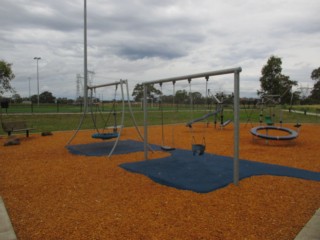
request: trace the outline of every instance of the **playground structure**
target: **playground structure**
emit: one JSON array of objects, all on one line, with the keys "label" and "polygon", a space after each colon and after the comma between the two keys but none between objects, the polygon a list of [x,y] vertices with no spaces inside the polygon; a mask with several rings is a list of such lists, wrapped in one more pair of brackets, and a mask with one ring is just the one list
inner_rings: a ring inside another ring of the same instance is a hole
[{"label": "playground structure", "polygon": [[[251,134],[257,137],[269,140],[292,140],[298,137],[298,132],[295,131],[291,129],[283,127],[269,126],[257,126],[259,127],[255,127],[250,130]],[[288,135],[271,135],[269,134],[269,130],[274,130],[282,132],[288,133]],[[263,130],[267,133],[263,134],[259,132]]]},{"label": "playground structure", "polygon": [[[157,80],[151,81],[143,82],[144,96],[143,94],[144,116],[144,156],[145,160],[148,160],[148,121],[147,98],[147,90],[149,85],[170,82],[174,83],[178,81],[188,81],[190,87],[192,79],[202,78],[207,81],[211,75],[212,76],[230,74],[234,74],[234,146],[233,169],[233,174],[234,184],[238,186],[239,178],[239,130],[240,126],[239,119],[240,106],[239,102],[240,88],[240,72],[243,70],[239,67],[237,68],[226,69],[208,72],[188,75]],[[199,155],[203,154],[205,147],[204,143],[200,144],[194,143],[192,145],[192,150],[194,154],[196,153]]]},{"label": "playground structure", "polygon": [[[209,118],[213,116],[214,118],[213,122],[216,129],[217,125],[217,119],[220,114],[220,121],[219,128],[222,129],[231,123],[233,121],[230,119],[224,121],[224,100],[223,98],[219,99],[214,95],[212,94],[210,94],[210,89],[209,89],[206,91],[207,93],[206,99],[208,99],[209,94],[210,96],[216,103],[216,109],[198,118],[192,120],[186,123],[186,126],[190,128],[192,128],[192,124]],[[206,84],[206,88],[207,90],[207,84],[208,80],[207,78]],[[209,122],[209,120],[207,123],[208,126]]]},{"label": "playground structure", "polygon": [[[90,98],[87,98],[86,101],[89,104],[85,105],[83,113],[78,126],[73,135],[68,142],[67,145],[68,147],[72,142],[81,128],[85,118],[88,113],[88,105],[90,105],[90,113],[93,124],[96,131],[91,137],[94,138],[104,140],[115,139],[112,147],[108,155],[109,158],[112,155],[118,144],[120,139],[122,130],[124,126],[124,119],[126,107],[126,102],[128,107],[129,113],[137,133],[143,142],[143,137],[138,127],[133,113],[131,104],[129,96],[129,89],[127,80],[121,80],[115,82],[106,84],[91,86],[87,86],[88,93],[90,90]],[[115,87],[115,96],[116,98],[116,91],[120,85],[121,97],[121,122],[119,126],[117,124],[115,105],[116,100],[114,97],[113,101],[112,108],[108,115],[107,119],[105,122],[103,129],[99,129],[97,125],[93,110],[93,93],[96,89],[108,87],[113,87],[111,86]],[[114,124],[109,127],[107,125],[111,116],[112,114],[114,118]],[[105,132],[105,130],[112,128],[112,132]],[[88,94],[85,95],[88,96]]]},{"label": "playground structure", "polygon": [[[280,109],[279,116],[279,126],[275,126],[275,106],[281,103],[281,97],[283,96],[277,95],[271,95],[263,94],[261,97],[261,101],[258,103],[260,106],[259,122],[260,126],[251,128],[250,133],[255,137],[266,139],[267,144],[269,140],[279,140],[286,141],[295,139],[298,137],[301,124],[298,123],[294,126],[299,130],[297,131],[282,126],[283,122],[283,114],[282,109]],[[264,116],[264,110],[265,106],[269,107],[269,114]],[[280,135],[276,135],[270,134],[270,131],[275,131],[281,133]],[[247,124],[251,116],[252,111],[248,117]],[[264,120],[265,125],[262,125]],[[262,133],[263,130],[266,133]],[[284,132],[287,135],[283,135]]]}]

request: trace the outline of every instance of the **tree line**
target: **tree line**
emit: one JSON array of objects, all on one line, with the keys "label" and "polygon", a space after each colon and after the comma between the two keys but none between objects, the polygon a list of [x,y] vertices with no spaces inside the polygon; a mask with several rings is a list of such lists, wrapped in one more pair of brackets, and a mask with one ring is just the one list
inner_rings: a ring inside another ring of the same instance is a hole
[{"label": "tree line", "polygon": [[[313,104],[320,103],[320,67],[312,71],[311,75],[311,79],[315,81],[314,87],[313,87],[309,96],[305,97],[301,95],[301,90],[294,91],[293,87],[298,85],[297,81],[290,79],[290,77],[282,73],[282,59],[276,56],[271,56],[268,60],[266,64],[262,67],[260,80],[260,88],[257,92],[257,98],[251,99],[249,100],[256,100],[265,96],[277,96],[281,99],[280,104]],[[148,99],[152,99],[153,101],[172,102],[173,98],[178,103],[187,103],[192,98],[193,101],[199,103],[203,103],[207,102],[206,96],[202,96],[200,92],[195,92],[189,93],[184,90],[180,90],[175,93],[175,96],[169,95],[168,96],[162,95],[162,92],[153,85],[149,85],[147,89],[147,95]],[[134,89],[132,95],[137,102],[141,101],[143,97],[143,84],[137,84]],[[219,99],[223,98],[228,99],[231,97],[226,95],[222,92],[218,92],[215,96]]]},{"label": "tree line", "polygon": [[[315,82],[309,96],[302,96],[300,90],[294,91],[293,87],[298,85],[297,81],[290,79],[290,77],[282,73],[282,58],[275,56],[271,56],[268,60],[266,64],[262,67],[260,80],[260,88],[257,92],[257,97],[260,98],[267,95],[275,95],[280,96],[282,104],[320,104],[320,67],[315,69],[311,73],[310,78]],[[185,90],[180,90],[176,91],[175,96],[171,95],[165,95],[153,85],[149,85],[147,91],[147,97],[155,101],[159,101],[169,103],[175,102],[176,103],[189,103],[191,98],[194,103],[200,104],[207,103],[209,100],[199,92],[194,92],[190,93]],[[10,100],[19,103],[25,101],[30,101],[33,103],[37,103],[38,96],[34,95],[29,98],[22,98],[11,85],[11,81],[16,77],[12,71],[12,64],[8,63],[3,60],[0,60],[0,98],[6,92],[10,92],[13,94]],[[45,91],[39,95],[39,103],[74,103],[75,101],[67,98],[55,98],[50,91]],[[132,93],[133,100],[137,102],[141,102],[143,95],[143,84],[136,84]],[[222,92],[216,93],[218,99],[224,98],[228,100],[231,96],[226,95]],[[82,102],[81,99],[77,99],[76,102]]]}]

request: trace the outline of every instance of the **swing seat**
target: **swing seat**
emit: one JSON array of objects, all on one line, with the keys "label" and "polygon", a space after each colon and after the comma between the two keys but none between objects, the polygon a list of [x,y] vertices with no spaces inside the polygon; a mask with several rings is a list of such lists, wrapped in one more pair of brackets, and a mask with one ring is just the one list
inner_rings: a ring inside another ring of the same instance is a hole
[{"label": "swing seat", "polygon": [[271,116],[266,116],[265,119],[265,123],[269,126],[275,125],[274,124],[272,120]]},{"label": "swing seat", "polygon": [[192,144],[192,151],[194,156],[196,155],[200,156],[204,154],[206,146],[202,144]]},{"label": "swing seat", "polygon": [[98,133],[92,134],[92,138],[100,139],[105,140],[116,138],[120,135],[116,132],[112,133]]},{"label": "swing seat", "polygon": [[161,149],[164,151],[171,151],[175,150],[175,148],[170,146],[161,146]]},{"label": "swing seat", "polygon": [[302,126],[300,125],[302,124],[298,123],[293,126],[296,128],[300,128]]}]

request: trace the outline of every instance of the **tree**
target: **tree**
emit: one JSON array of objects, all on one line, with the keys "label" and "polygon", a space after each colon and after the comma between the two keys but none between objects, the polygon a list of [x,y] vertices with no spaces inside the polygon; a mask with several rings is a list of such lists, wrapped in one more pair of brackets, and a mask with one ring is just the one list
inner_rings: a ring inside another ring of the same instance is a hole
[{"label": "tree", "polygon": [[[55,99],[56,99],[52,94],[51,92],[45,91],[46,92],[42,92],[39,96],[39,102],[42,103],[55,103]],[[32,95],[31,98],[31,102],[33,103],[37,103],[38,101],[38,96],[36,95]]]},{"label": "tree", "polygon": [[12,64],[10,64],[4,61],[5,60],[0,60],[0,94],[2,94],[7,91],[14,92],[14,90],[11,86],[10,82],[15,76],[13,73],[11,68]]},{"label": "tree", "polygon": [[74,100],[73,99],[69,99],[64,97],[62,98],[57,98],[57,103],[62,104],[70,104],[74,103]]},{"label": "tree", "polygon": [[22,103],[23,100],[20,95],[16,93],[17,94],[13,94],[12,97],[12,99],[14,103]]},{"label": "tree", "polygon": [[[134,97],[134,101],[139,102],[143,99],[143,94],[144,90],[143,88],[143,84],[137,84],[134,89],[132,95]],[[147,84],[147,98],[150,99],[155,99],[156,96],[161,94],[161,91],[155,88],[153,84],[149,84],[148,86]]]},{"label": "tree", "polygon": [[312,91],[311,89],[311,94],[310,98],[315,101],[318,102],[319,102],[320,98],[320,67],[318,68],[313,70],[311,74],[311,79],[315,81],[316,81],[314,85]]},{"label": "tree", "polygon": [[31,102],[35,104],[37,103],[38,96],[36,95],[32,95],[30,98]]},{"label": "tree", "polygon": [[51,92],[46,91],[42,93],[39,96],[39,102],[42,103],[55,103],[55,99],[56,99],[52,94]]},{"label": "tree", "polygon": [[193,104],[199,103],[198,104],[202,103],[202,96],[200,92],[193,92],[191,93],[192,97]]},{"label": "tree", "polygon": [[271,56],[268,60],[266,65],[262,69],[261,73],[260,82],[261,90],[257,94],[261,96],[265,94],[268,95],[280,95],[282,103],[290,103],[292,90],[292,86],[297,86],[297,81],[290,80],[289,76],[283,75],[282,72],[282,62],[281,58],[275,56]]},{"label": "tree", "polygon": [[188,103],[190,102],[190,98],[187,91],[185,90],[178,90],[177,92],[176,90],[175,97],[175,102],[178,103]]}]

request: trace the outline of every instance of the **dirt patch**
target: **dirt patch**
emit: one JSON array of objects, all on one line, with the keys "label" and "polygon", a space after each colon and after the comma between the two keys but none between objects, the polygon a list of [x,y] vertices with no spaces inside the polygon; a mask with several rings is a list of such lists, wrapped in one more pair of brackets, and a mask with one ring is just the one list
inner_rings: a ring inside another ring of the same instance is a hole
[{"label": "dirt patch", "polygon": [[[142,175],[130,173],[117,166],[121,163],[143,160],[143,152],[107,157],[88,157],[70,154],[64,146],[71,136],[71,132],[55,132],[49,138],[34,134],[27,138],[20,134],[20,145],[4,147],[5,137],[0,140],[0,194],[4,200],[14,228],[19,239],[175,239],[293,239],[320,206],[320,182],[285,177],[267,176],[258,176],[241,180],[239,186],[232,185],[206,194],[200,194],[159,185]],[[305,169],[320,172],[319,145],[320,125],[303,125],[298,139],[288,142],[268,141],[256,139],[249,133],[250,127],[241,126],[240,139],[240,158],[244,159]],[[166,126],[165,145],[172,145],[177,148],[191,149],[192,135],[199,144],[204,136],[208,152],[229,156],[233,156],[233,129],[231,124],[223,130],[207,128],[202,123],[194,126],[192,134],[186,126]],[[161,144],[161,126],[149,128],[150,143]],[[80,131],[73,143],[88,143],[96,141],[90,137],[91,131]],[[134,129],[125,128],[121,139],[137,139]],[[169,154],[162,152],[149,153],[151,158],[158,158]]]}]

